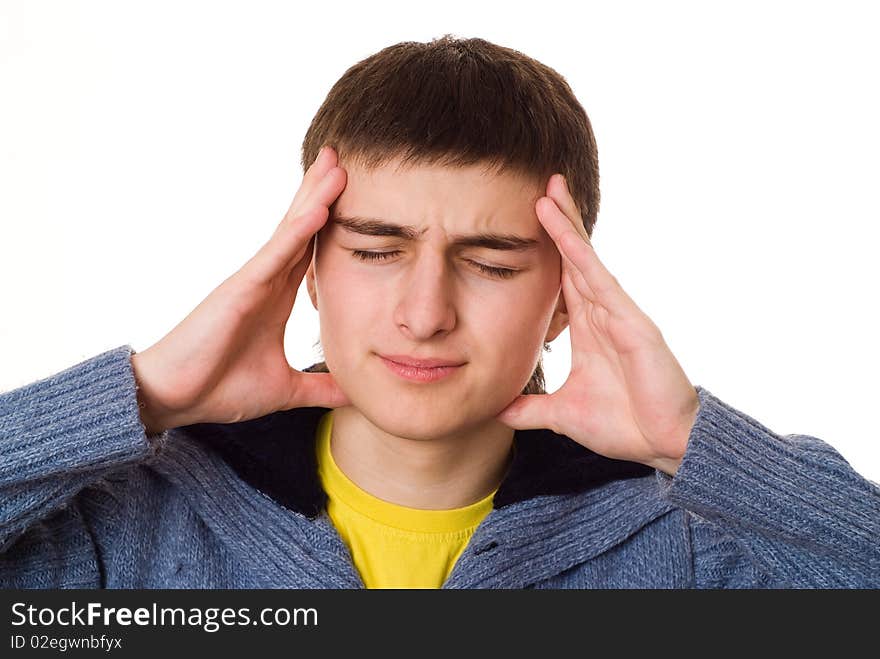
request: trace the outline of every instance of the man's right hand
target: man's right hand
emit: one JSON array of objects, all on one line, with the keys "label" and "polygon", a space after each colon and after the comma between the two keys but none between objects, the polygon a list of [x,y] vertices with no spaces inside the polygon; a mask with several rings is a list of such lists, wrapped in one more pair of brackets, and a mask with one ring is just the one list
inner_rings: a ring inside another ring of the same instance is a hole
[{"label": "man's right hand", "polygon": [[285,330],[297,293],[311,259],[313,237],[327,221],[330,207],[345,187],[347,178],[332,147],[324,147],[305,175],[291,205],[272,237],[243,267],[217,287],[187,317],[157,343],[130,358],[137,382],[141,416],[150,436],[165,429],[197,423],[231,423],[257,418],[277,411],[300,407],[318,406],[334,408],[351,404],[330,373],[304,373],[289,366],[284,349]]}]

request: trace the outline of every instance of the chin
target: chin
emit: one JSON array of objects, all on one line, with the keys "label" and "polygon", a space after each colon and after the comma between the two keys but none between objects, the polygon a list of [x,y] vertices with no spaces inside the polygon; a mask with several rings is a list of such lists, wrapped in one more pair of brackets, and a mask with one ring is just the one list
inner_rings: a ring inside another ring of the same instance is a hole
[{"label": "chin", "polygon": [[473,424],[474,420],[442,413],[435,408],[420,413],[417,406],[398,405],[398,410],[390,411],[386,406],[375,415],[362,408],[362,412],[376,427],[394,436],[420,441],[437,440],[456,433]]}]

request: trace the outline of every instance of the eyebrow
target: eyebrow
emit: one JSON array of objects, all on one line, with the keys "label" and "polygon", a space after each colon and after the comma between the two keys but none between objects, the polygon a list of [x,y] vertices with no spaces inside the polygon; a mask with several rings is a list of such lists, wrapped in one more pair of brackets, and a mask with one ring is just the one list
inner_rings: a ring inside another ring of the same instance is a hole
[{"label": "eyebrow", "polygon": [[[412,226],[394,224],[381,219],[363,217],[334,215],[332,221],[349,231],[364,235],[394,237],[410,241],[415,239],[424,233],[427,229],[418,230]],[[453,235],[453,244],[457,246],[483,248],[508,251],[525,251],[537,249],[541,245],[538,240],[511,234],[485,233],[466,235]]]}]

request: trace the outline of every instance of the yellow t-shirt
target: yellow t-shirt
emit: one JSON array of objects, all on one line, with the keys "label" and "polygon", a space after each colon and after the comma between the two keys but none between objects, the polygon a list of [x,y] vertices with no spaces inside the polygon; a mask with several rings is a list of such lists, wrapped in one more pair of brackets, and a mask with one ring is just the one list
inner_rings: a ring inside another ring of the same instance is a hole
[{"label": "yellow t-shirt", "polygon": [[385,501],[364,491],[348,478],[335,463],[330,448],[332,409],[321,417],[317,431],[317,455],[320,479],[329,498],[328,514],[351,553],[354,562],[367,588],[439,588],[446,580],[477,526],[491,510],[494,491],[481,500],[466,507],[448,510],[427,510],[405,507]]}]

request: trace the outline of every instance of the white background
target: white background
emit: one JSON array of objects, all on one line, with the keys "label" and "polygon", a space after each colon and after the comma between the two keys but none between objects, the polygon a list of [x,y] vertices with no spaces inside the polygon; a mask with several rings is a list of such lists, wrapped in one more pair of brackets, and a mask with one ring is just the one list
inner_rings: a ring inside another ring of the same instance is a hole
[{"label": "white background", "polygon": [[[487,39],[540,59],[566,77],[591,119],[598,142],[603,200],[593,241],[601,259],[661,330],[691,380],[781,434],[811,434],[831,443],[864,476],[880,482],[876,392],[880,357],[877,303],[880,151],[877,20],[869,2],[642,3],[442,2],[429,11],[409,3],[34,2],[0,1],[0,391],[16,388],[122,344],[146,350],[267,241],[301,181],[300,144],[312,117],[334,82],[356,61],[400,40],[428,41],[445,33]],[[303,284],[286,336],[287,359],[299,369],[317,361],[318,323]],[[549,391],[559,387],[567,375],[571,348],[566,331],[545,356]]]}]

